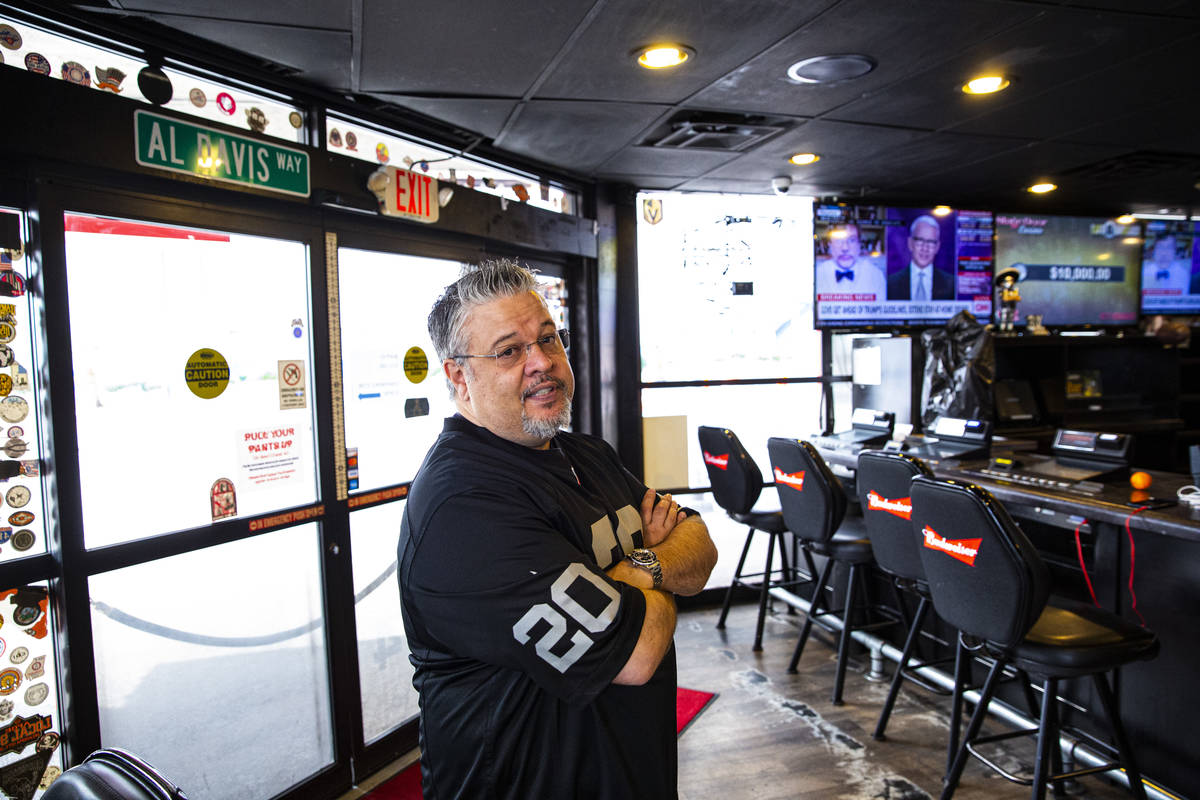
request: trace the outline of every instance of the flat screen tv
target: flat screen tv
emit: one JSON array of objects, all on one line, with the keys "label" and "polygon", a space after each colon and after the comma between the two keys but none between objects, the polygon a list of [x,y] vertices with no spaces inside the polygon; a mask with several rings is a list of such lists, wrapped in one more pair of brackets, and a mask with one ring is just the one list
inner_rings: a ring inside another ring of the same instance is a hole
[{"label": "flat screen tv", "polygon": [[815,324],[819,327],[883,327],[939,325],[964,309],[986,323],[992,312],[992,213],[980,211],[872,206],[830,205],[817,207],[814,222],[814,254]]},{"label": "flat screen tv", "polygon": [[1144,222],[1145,236],[1142,252],[1141,311],[1145,314],[1200,314],[1200,223],[1189,221],[1149,220]]},{"label": "flat screen tv", "polygon": [[1015,321],[1018,326],[1025,324],[1030,315],[1041,315],[1043,326],[1061,328],[1116,327],[1136,324],[1139,310],[1139,284],[1142,250],[1141,229],[1139,224],[1123,225],[1112,219],[997,212],[995,219],[996,234],[995,243],[996,275],[1010,268],[1018,270],[1020,298]]}]

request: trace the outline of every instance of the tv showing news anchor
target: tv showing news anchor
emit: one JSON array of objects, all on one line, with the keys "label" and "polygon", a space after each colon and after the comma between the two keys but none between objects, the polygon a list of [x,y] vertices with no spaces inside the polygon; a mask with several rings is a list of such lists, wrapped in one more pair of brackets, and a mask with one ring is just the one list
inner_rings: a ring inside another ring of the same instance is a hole
[{"label": "tv showing news anchor", "polygon": [[990,319],[992,308],[992,213],[968,210],[835,205],[817,207],[815,223],[815,316],[817,326],[915,326],[939,324],[965,309],[984,322]]}]

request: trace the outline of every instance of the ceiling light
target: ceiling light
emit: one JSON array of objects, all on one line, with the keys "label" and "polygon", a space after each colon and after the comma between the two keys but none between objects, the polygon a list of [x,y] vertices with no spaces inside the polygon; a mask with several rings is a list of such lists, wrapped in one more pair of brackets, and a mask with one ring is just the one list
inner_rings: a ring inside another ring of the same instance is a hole
[{"label": "ceiling light", "polygon": [[936,216],[945,216],[952,213],[952,209],[948,206],[943,205],[939,205],[932,209],[932,213]]},{"label": "ceiling light", "polygon": [[1115,218],[1116,222],[1122,225],[1128,225],[1132,224],[1136,221],[1136,217],[1131,214],[1125,214]]},{"label": "ceiling light", "polygon": [[638,49],[635,53],[638,63],[642,66],[649,69],[658,69],[674,67],[680,65],[695,53],[694,49],[681,44],[658,44]]},{"label": "ceiling light", "polygon": [[1010,81],[1002,75],[989,75],[975,78],[969,81],[961,87],[963,92],[969,94],[987,94],[996,92],[1006,88],[1010,85]]},{"label": "ceiling light", "polygon": [[1058,187],[1055,184],[1047,182],[1034,184],[1028,187],[1027,191],[1031,193],[1040,194],[1047,193],[1053,191]]},{"label": "ceiling light", "polygon": [[1126,237],[1122,239],[1122,244],[1133,245],[1140,244],[1142,240],[1138,237]]},{"label": "ceiling light", "polygon": [[872,71],[876,65],[874,60],[864,55],[854,54],[814,56],[792,64],[787,71],[787,77],[794,82],[802,84],[824,84],[835,83],[860,77]]},{"label": "ceiling light", "polygon": [[790,157],[789,161],[793,164],[802,166],[814,163],[820,159],[819,155],[812,153],[797,153]]}]

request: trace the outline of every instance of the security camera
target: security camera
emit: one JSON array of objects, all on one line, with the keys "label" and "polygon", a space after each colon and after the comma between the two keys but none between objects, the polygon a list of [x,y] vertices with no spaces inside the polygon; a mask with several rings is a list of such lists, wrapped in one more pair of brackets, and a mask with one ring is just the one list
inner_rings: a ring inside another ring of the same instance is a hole
[{"label": "security camera", "polygon": [[779,176],[771,179],[771,186],[774,193],[778,195],[783,195],[787,194],[792,183],[792,179],[788,176]]}]

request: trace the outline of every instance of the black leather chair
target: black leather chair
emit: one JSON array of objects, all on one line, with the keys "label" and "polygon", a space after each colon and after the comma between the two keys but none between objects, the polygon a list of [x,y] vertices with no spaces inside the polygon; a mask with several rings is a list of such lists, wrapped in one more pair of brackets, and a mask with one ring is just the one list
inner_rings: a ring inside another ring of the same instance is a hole
[{"label": "black leather chair", "polygon": [[873,735],[876,740],[882,740],[903,679],[908,678],[924,688],[945,695],[946,691],[922,680],[907,669],[931,605],[931,599],[917,543],[912,535],[911,516],[911,479],[917,475],[933,476],[931,470],[919,459],[903,453],[864,449],[858,457],[856,475],[858,496],[876,564],[893,579],[895,585],[918,596],[917,609],[910,622],[903,649]]},{"label": "black leather chair", "polygon": [[[952,797],[970,754],[1012,781],[1032,786],[1033,798],[1044,798],[1046,783],[1053,783],[1058,795],[1065,780],[1124,766],[1133,796],[1145,799],[1140,773],[1119,717],[1115,697],[1104,673],[1126,664],[1155,657],[1159,646],[1155,634],[1110,612],[1085,604],[1052,597],[1050,573],[1036,550],[1001,505],[986,490],[972,484],[917,476],[912,480],[912,524],[936,613],[964,634],[977,638],[995,661],[984,684],[980,698],[945,782],[942,800]],[[1117,747],[1109,748],[1119,760],[1109,764],[1062,774],[1057,699],[1059,680],[1091,676]],[[1009,663],[1044,681],[1039,728],[984,737],[978,735],[1000,675]],[[1010,774],[980,755],[976,745],[1037,732],[1037,755],[1032,779]]]},{"label": "black leather chair", "polygon": [[137,756],[125,750],[113,747],[94,751],[82,763],[67,770],[54,781],[42,796],[42,800],[188,800],[183,791],[156,769]]},{"label": "black leather chair", "polygon": [[[798,578],[798,572],[790,566],[782,538],[788,531],[780,511],[756,512],[752,510],[759,498],[763,487],[762,472],[736,436],[730,429],[700,426],[698,430],[699,442],[715,500],[726,512],[730,518],[749,527],[745,542],[717,624],[717,629],[723,629],[735,588],[739,586],[757,589],[760,595],[754,646],[754,651],[760,651],[765,617],[771,587],[792,586],[810,577]],[[769,538],[764,571],[755,573],[743,573],[745,562],[756,530],[768,534]],[[780,569],[774,570],[774,554],[777,543],[780,556]],[[809,556],[809,577],[816,572]]]},{"label": "black leather chair", "polygon": [[[822,457],[810,443],[794,439],[775,437],[768,440],[768,450],[785,523],[797,538],[804,552],[828,557],[816,584],[810,608],[787,671],[794,674],[815,619],[828,615],[843,614],[843,626],[839,638],[837,668],[832,698],[833,705],[841,705],[849,645],[853,630],[866,630],[893,623],[894,619],[860,623],[858,615],[868,611],[866,585],[862,585],[864,604],[855,604],[856,589],[863,580],[860,568],[873,560],[871,540],[839,531],[849,499]],[[843,609],[820,610],[826,599],[826,588],[835,563],[842,563],[848,568],[845,586],[845,603]]]}]

